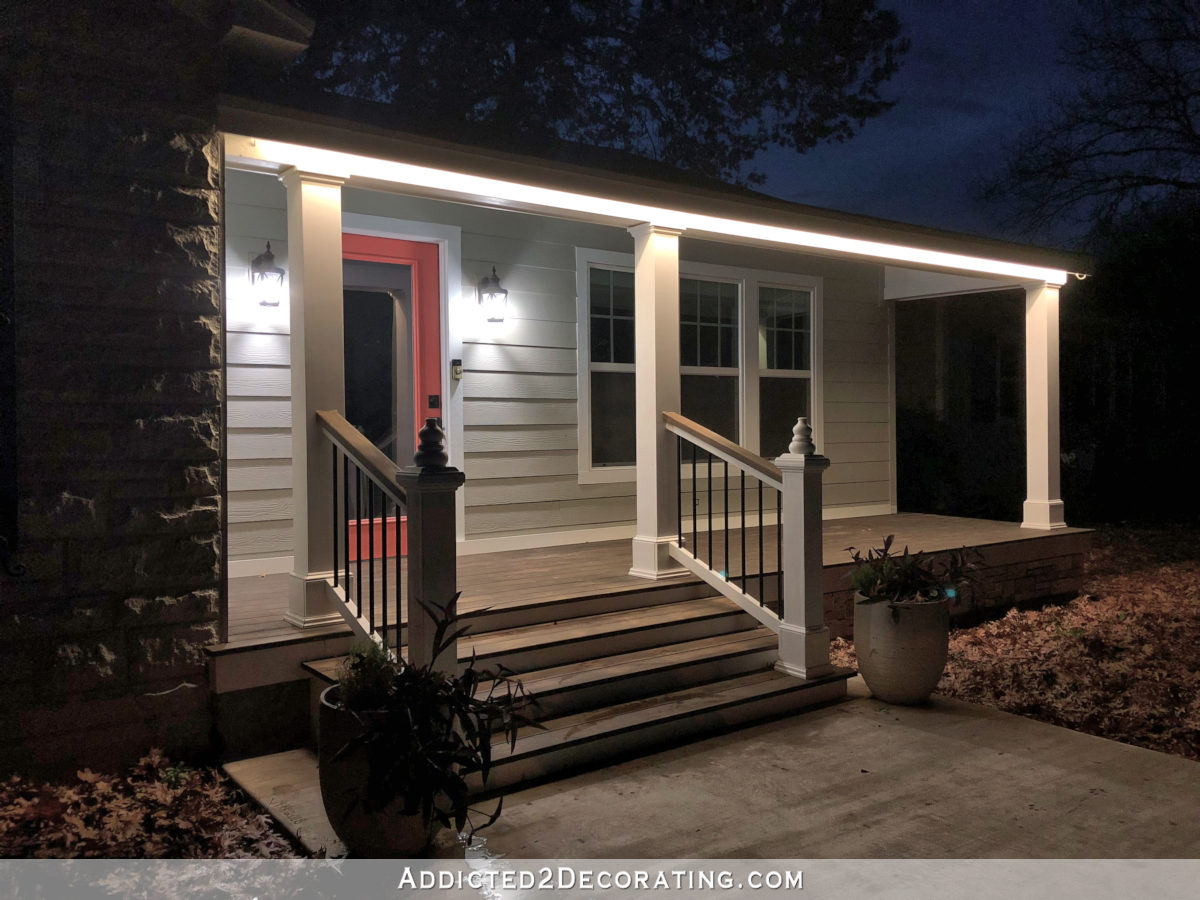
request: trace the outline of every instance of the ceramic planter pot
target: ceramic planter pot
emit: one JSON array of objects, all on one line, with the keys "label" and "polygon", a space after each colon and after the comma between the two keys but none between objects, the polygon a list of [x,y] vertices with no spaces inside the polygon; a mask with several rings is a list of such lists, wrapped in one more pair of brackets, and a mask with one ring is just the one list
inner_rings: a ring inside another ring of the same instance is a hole
[{"label": "ceramic planter pot", "polygon": [[854,609],[854,642],[859,670],[870,691],[877,699],[894,704],[915,704],[925,701],[934,690],[946,664],[948,650],[949,612],[947,601],[914,604],[862,603],[860,594],[856,594]]},{"label": "ceramic planter pot", "polygon": [[420,816],[400,814],[398,803],[377,812],[368,812],[360,802],[366,789],[368,765],[365,752],[352,752],[339,759],[333,758],[346,743],[361,732],[361,726],[356,717],[341,706],[337,684],[321,693],[318,726],[319,780],[323,802],[329,821],[351,856],[362,858],[408,858],[417,856],[427,847],[441,826],[434,822],[427,830]]}]

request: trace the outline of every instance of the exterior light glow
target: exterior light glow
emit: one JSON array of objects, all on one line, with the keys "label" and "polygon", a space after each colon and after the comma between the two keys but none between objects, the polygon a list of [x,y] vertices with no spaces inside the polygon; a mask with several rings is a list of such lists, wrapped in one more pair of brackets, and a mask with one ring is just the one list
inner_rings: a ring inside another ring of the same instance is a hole
[{"label": "exterior light glow", "polygon": [[520,183],[269,140],[227,135],[227,153],[342,178],[356,176],[460,195],[465,200],[507,204],[534,210],[561,211],[614,219],[627,226],[645,222],[682,231],[840,253],[874,259],[1007,277],[1023,282],[1045,282],[1056,286],[1067,283],[1067,271],[1022,263],[758,223],[663,208]]},{"label": "exterior light glow", "polygon": [[251,282],[262,306],[274,307],[279,306],[281,291],[286,273],[283,268],[275,264],[275,257],[271,250],[271,242],[267,241],[265,251],[254,258],[250,265],[250,276]]},{"label": "exterior light glow", "polygon": [[491,276],[485,276],[480,280],[477,291],[479,304],[489,322],[504,322],[506,312],[508,291],[502,287],[493,265]]}]

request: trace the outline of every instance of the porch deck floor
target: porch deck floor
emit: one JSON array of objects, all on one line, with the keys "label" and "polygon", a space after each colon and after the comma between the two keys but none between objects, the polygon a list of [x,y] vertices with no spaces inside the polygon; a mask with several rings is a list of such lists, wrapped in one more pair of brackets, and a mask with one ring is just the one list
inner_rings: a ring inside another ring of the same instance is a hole
[{"label": "porch deck floor", "polygon": [[[533,601],[642,591],[652,582],[627,574],[630,563],[630,541],[620,540],[481,554],[459,554],[458,567],[461,611],[517,605]],[[1048,532],[1022,528],[1016,523],[912,513],[825,521],[823,533],[825,567],[847,564],[846,546],[877,547],[885,536],[894,533],[897,546],[927,551],[1033,540],[1082,530],[1068,529]],[[282,619],[287,607],[289,575],[281,574],[229,579],[229,646],[271,643],[296,637],[300,632]],[[775,527],[763,528],[763,555],[768,573],[774,572],[777,547]],[[746,543],[747,571],[758,571],[758,529],[749,529]],[[741,573],[741,536],[730,532],[730,577]],[[723,564],[724,532],[717,531],[712,534],[713,555],[719,565]],[[702,531],[698,534],[699,554],[708,559],[708,534]],[[395,587],[396,560],[387,560],[387,583]],[[388,621],[395,621],[394,597],[388,605]],[[335,634],[348,629],[336,625],[319,631]],[[406,564],[400,561],[401,578],[405,578]],[[689,575],[679,581],[696,580]]]}]

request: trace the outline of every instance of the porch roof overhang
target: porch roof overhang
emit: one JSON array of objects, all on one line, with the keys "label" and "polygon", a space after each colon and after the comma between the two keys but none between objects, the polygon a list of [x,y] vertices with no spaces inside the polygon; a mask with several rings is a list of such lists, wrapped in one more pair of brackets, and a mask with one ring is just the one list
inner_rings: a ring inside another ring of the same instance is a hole
[{"label": "porch roof overhang", "polygon": [[[801,205],[746,191],[677,185],[641,177],[463,145],[240,97],[223,96],[218,124],[226,136],[226,163],[243,168],[277,172],[289,167],[344,178],[348,185],[629,228],[644,221],[685,232],[688,238],[774,247],[885,264],[890,297],[953,293],[963,276],[970,291],[1027,283],[1064,284],[1069,273],[1087,272],[1090,262],[1079,254],[1012,243]],[[925,277],[914,282],[918,269]]]}]

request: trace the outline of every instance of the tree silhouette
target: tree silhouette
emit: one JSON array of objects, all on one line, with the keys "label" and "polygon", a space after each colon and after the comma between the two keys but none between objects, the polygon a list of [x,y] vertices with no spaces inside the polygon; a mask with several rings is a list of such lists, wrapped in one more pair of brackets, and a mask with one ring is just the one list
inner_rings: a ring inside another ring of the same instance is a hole
[{"label": "tree silhouette", "polygon": [[1200,0],[1079,0],[1080,13],[1066,52],[1079,77],[1077,92],[1060,100],[1051,114],[1021,134],[1002,173],[985,186],[984,196],[1006,210],[1011,225],[1020,224],[1022,230],[1072,229],[1078,237],[1105,228],[1143,206],[1200,190]]},{"label": "tree silhouette", "polygon": [[743,183],[761,183],[762,175],[743,165],[772,143],[804,151],[822,142],[848,140],[863,123],[893,105],[879,95],[907,47],[895,13],[878,9],[876,0],[420,0],[415,2],[300,0],[318,23],[311,47],[289,77],[294,85],[318,85],[337,94],[391,104],[391,118],[422,132],[454,139],[487,133],[501,148],[523,150],[558,141],[627,151],[700,174]]}]

